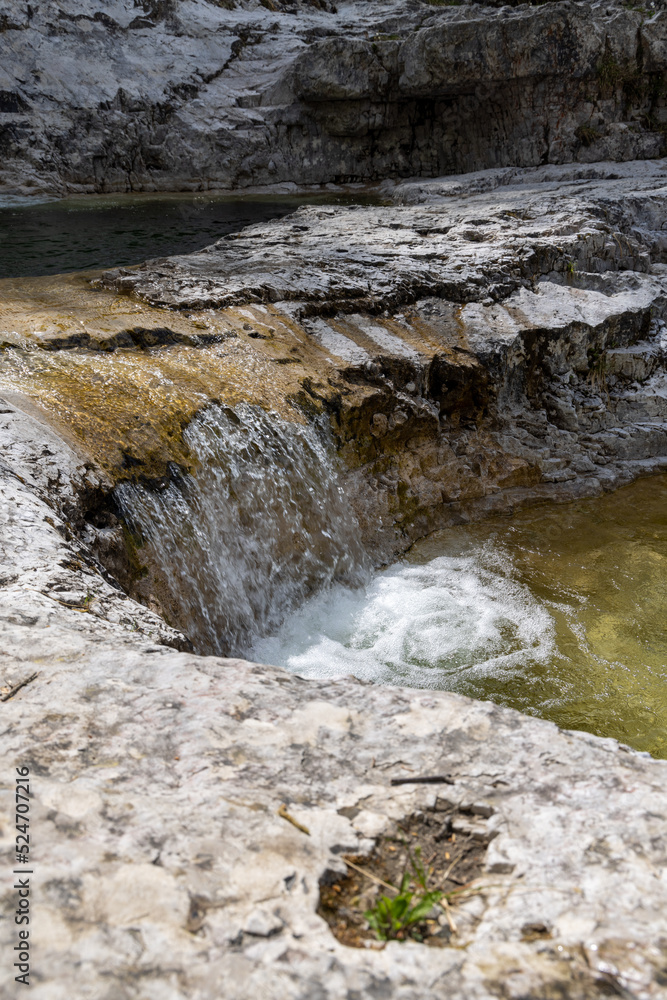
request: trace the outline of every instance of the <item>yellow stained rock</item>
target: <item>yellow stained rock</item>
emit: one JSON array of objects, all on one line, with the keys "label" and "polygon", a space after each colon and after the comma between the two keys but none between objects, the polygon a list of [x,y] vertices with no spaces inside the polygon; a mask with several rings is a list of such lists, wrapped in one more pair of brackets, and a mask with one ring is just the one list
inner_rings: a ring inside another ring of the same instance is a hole
[{"label": "yellow stained rock", "polygon": [[150,477],[162,476],[169,461],[191,469],[195,462],[182,439],[182,431],[198,411],[214,400],[233,406],[243,401],[277,412],[284,418],[303,422],[304,414],[292,401],[306,377],[318,385],[326,355],[306,333],[277,310],[260,305],[191,314],[150,307],[113,292],[91,287],[91,275],[67,275],[54,277],[1,281],[0,291],[0,391],[20,393],[47,414],[50,422],[59,425],[83,452],[117,480],[138,474]]}]

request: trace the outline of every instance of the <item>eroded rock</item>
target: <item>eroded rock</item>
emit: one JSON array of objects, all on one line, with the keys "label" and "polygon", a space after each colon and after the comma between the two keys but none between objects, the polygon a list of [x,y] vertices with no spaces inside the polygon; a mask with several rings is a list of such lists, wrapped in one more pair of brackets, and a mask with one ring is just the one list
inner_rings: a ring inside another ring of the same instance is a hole
[{"label": "eroded rock", "polygon": [[339,4],[248,0],[178,0],[166,3],[82,0],[77,3],[8,4],[0,12],[0,141],[3,154],[0,187],[12,193],[183,190],[359,182],[395,176],[427,176],[511,165],[638,159],[662,155],[664,143],[665,10],[657,0],[644,9],[618,3],[551,3],[533,6],[434,5],[418,0],[373,3],[345,0]]}]

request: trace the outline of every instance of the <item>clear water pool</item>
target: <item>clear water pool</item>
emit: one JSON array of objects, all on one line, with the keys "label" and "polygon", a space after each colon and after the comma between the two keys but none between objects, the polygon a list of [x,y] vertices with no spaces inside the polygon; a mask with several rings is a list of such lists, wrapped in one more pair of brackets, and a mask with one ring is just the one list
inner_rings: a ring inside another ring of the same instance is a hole
[{"label": "clear water pool", "polygon": [[560,506],[535,508],[507,519],[439,532],[416,545],[404,560],[375,575],[367,587],[355,590],[339,588],[320,595],[290,617],[275,635],[255,643],[251,656],[313,678],[351,673],[371,682],[450,690],[505,705],[554,721],[559,725],[614,738],[667,759],[667,476],[643,480],[603,498]]}]

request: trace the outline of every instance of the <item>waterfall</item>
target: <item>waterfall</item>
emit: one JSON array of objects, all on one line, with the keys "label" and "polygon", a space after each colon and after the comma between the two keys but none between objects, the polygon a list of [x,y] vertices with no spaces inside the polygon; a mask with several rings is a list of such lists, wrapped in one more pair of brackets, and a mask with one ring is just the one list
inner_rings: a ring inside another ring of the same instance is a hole
[{"label": "waterfall", "polygon": [[195,474],[175,477],[161,490],[129,482],[116,488],[116,497],[127,524],[145,540],[140,553],[165,591],[168,616],[186,632],[199,653],[242,655],[256,638],[268,634],[307,598],[335,581],[354,586],[366,580],[369,563],[359,541],[359,530],[336,475],[335,458],[325,422],[305,425],[286,421],[253,405],[242,404],[234,409],[214,404],[198,414],[183,434],[196,465]]}]

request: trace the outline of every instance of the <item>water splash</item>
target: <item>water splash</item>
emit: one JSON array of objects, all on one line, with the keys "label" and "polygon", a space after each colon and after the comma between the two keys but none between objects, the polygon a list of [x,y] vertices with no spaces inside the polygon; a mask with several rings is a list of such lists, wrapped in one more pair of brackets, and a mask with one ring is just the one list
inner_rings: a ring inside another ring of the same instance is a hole
[{"label": "water splash", "polygon": [[608,496],[573,503],[529,509],[504,519],[441,531],[415,544],[406,560],[377,575],[371,583],[355,591],[338,587],[309,601],[271,637],[256,641],[252,656],[311,677],[353,674],[367,681],[451,690],[546,718],[567,729],[579,729],[612,738],[667,760],[667,505],[667,476],[639,481]]},{"label": "water splash", "polygon": [[467,693],[475,682],[487,676],[511,678],[527,661],[546,662],[554,651],[554,629],[550,615],[510,573],[499,558],[481,559],[478,554],[443,555],[419,566],[404,561],[379,574],[369,585],[355,590],[339,586],[312,599],[285,623],[275,636],[255,641],[252,656],[310,677],[335,676],[351,673],[363,680],[424,688],[443,688]]},{"label": "water splash", "polygon": [[191,638],[198,652],[230,655],[246,653],[252,638],[273,630],[306,599],[332,583],[356,586],[366,578],[368,561],[358,540],[359,530],[337,478],[331,448],[324,425],[290,423],[257,407],[243,404],[234,409],[215,404],[199,414],[184,432],[185,443],[199,464],[196,474],[170,483],[162,492],[136,484],[122,484],[115,493],[126,520],[146,541],[141,554],[156,571],[169,598],[169,612]]}]

